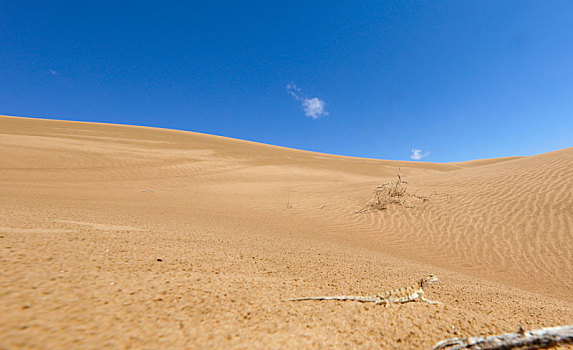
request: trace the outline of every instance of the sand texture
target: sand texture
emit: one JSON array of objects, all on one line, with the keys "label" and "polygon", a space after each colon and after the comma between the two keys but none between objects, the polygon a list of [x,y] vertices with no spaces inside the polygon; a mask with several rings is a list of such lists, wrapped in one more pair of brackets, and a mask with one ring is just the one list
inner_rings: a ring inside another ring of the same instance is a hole
[{"label": "sand texture", "polygon": [[[0,349],[113,349],[242,348],[247,349],[292,348],[370,348],[411,349],[428,348],[444,338],[499,334],[517,330],[573,324],[573,148],[527,157],[513,157],[443,164],[365,159],[320,154],[195,133],[151,128],[7,117],[0,117]],[[430,272],[441,280],[425,290],[429,299],[442,301],[443,306],[418,302],[384,306],[347,301],[280,301],[286,298],[322,295],[370,295],[414,282]],[[405,192],[382,210],[368,210],[378,185],[396,181],[398,172],[407,183],[399,184]]]}]

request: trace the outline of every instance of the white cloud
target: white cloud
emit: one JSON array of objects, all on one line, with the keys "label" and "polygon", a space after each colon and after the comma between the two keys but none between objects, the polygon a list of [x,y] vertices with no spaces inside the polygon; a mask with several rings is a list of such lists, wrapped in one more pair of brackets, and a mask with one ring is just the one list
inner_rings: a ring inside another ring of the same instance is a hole
[{"label": "white cloud", "polygon": [[49,69],[50,73],[54,76],[58,75],[58,74],[55,70],[51,69]]},{"label": "white cloud", "polygon": [[324,110],[325,106],[325,102],[317,97],[310,99],[305,99],[302,103],[305,111],[305,115],[312,118],[312,119],[316,119],[322,116],[328,116],[328,112]]},{"label": "white cloud", "polygon": [[410,157],[411,159],[415,160],[419,160],[426,157],[430,155],[430,153],[431,152],[427,151],[424,153],[422,153],[422,150],[418,149],[412,149],[412,153]]},{"label": "white cloud", "polygon": [[286,87],[287,91],[295,100],[300,102],[303,107],[305,112],[305,116],[311,117],[313,119],[317,119],[323,116],[328,116],[329,114],[325,109],[326,104],[325,101],[317,97],[309,98],[306,97],[300,88],[295,85],[294,82],[290,82]]}]

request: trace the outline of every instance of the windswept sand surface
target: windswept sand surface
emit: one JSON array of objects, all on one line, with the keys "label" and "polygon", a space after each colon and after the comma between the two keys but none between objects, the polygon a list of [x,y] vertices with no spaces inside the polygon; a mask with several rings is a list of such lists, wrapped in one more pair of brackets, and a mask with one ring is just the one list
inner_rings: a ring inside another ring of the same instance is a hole
[{"label": "windswept sand surface", "polygon": [[[573,148],[529,157],[515,157],[444,164],[374,160],[325,155],[200,134],[149,128],[7,117],[0,117],[0,349],[33,348],[278,348],[430,348],[437,341],[450,337],[485,335],[515,331],[520,325],[527,329],[573,323]],[[414,282],[429,272],[439,276],[440,282],[426,289],[427,298],[445,303],[437,306],[419,302],[395,305],[388,309],[368,303],[325,301],[281,302],[283,298],[319,295],[368,295]],[[410,193],[430,198],[411,207],[391,206],[386,210],[357,213],[372,198],[375,186],[395,179],[398,168]]]}]

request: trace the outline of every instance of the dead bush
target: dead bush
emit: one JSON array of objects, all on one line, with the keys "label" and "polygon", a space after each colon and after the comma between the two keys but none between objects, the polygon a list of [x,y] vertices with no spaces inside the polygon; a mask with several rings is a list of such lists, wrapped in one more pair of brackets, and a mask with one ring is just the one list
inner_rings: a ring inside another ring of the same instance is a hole
[{"label": "dead bush", "polygon": [[396,205],[403,206],[407,208],[414,208],[419,203],[428,201],[430,198],[423,196],[409,193],[405,185],[406,183],[398,173],[397,175],[399,179],[393,182],[388,182],[378,186],[374,192],[374,198],[368,202],[364,208],[357,212],[358,213],[374,210],[385,210],[391,205]]}]

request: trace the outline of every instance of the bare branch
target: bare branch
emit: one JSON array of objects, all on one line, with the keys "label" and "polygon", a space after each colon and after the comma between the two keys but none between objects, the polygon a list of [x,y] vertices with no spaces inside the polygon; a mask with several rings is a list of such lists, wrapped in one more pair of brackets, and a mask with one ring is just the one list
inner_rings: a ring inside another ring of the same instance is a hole
[{"label": "bare branch", "polygon": [[514,333],[509,333],[485,337],[481,336],[468,338],[456,338],[443,340],[435,345],[432,349],[446,349],[450,350],[469,349],[485,349],[489,350],[502,349],[538,349],[551,347],[561,343],[573,343],[573,325],[566,326],[545,328],[536,330],[524,331],[520,326],[520,330]]}]

